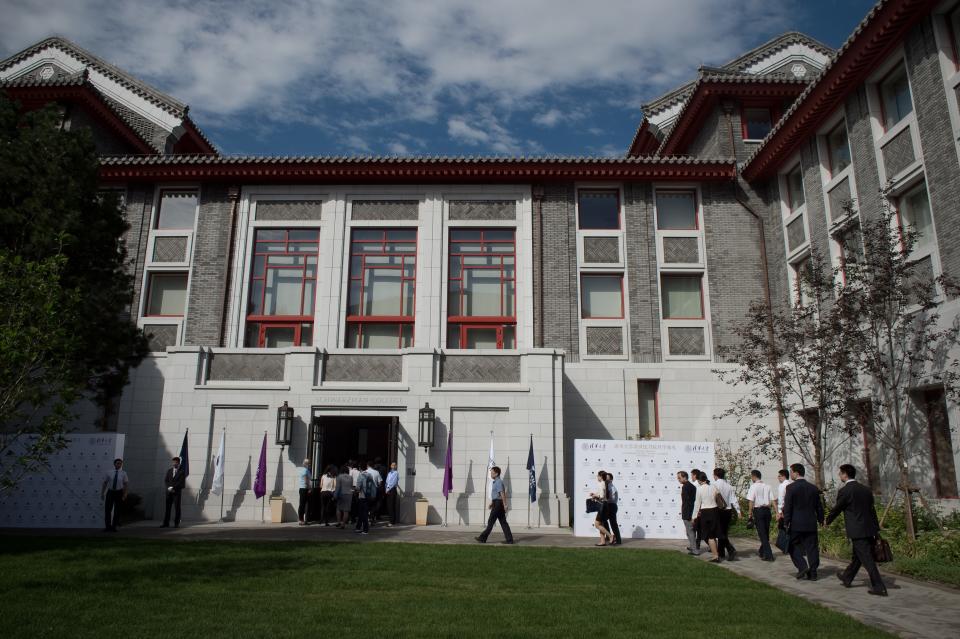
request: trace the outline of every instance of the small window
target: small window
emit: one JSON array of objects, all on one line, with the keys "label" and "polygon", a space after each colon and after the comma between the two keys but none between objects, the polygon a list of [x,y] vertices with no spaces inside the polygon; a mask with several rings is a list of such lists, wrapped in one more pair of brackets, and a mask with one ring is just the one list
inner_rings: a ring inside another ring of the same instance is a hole
[{"label": "small window", "polygon": [[654,437],[659,436],[658,394],[659,390],[659,380],[638,380],[639,427],[639,433],[641,437]]},{"label": "small window", "polygon": [[832,177],[838,174],[851,164],[851,158],[845,121],[843,121],[827,134],[826,141],[828,152],[829,169]]},{"label": "small window", "polygon": [[810,304],[812,300],[811,286],[812,272],[812,265],[809,256],[792,264],[791,265],[794,275],[795,300],[797,304],[804,307]]},{"label": "small window", "polygon": [[620,228],[620,216],[619,193],[614,190],[581,190],[578,195],[579,225],[580,230],[616,230]]},{"label": "small window", "polygon": [[183,316],[185,308],[187,285],[187,273],[152,273],[149,279],[149,292],[145,315],[150,316]]},{"label": "small window", "polygon": [[884,130],[888,130],[912,112],[912,103],[910,87],[905,68],[901,64],[881,81],[879,88],[883,112]]},{"label": "small window", "polygon": [[762,107],[749,107],[743,109],[743,135],[745,140],[751,140],[756,141],[764,139],[772,129],[772,116],[770,108]]},{"label": "small window", "polygon": [[931,214],[928,196],[925,183],[922,183],[912,189],[900,198],[899,212],[901,225],[910,229],[917,234],[916,247],[931,245],[933,232]]},{"label": "small window", "polygon": [[696,193],[692,191],[657,191],[656,198],[657,220],[657,229],[662,230],[694,230],[698,229]]},{"label": "small window", "polygon": [[795,212],[805,204],[805,199],[801,166],[799,163],[785,177],[787,193],[787,204],[788,208],[791,213]]},{"label": "small window", "polygon": [[663,319],[703,319],[702,276],[663,275],[661,279],[661,290]]},{"label": "small window", "polygon": [[619,319],[624,317],[622,275],[583,275],[581,279],[581,295],[582,317],[586,319]]},{"label": "small window", "polygon": [[156,225],[157,229],[193,230],[195,221],[198,201],[196,192],[183,192],[163,191],[160,197]]}]

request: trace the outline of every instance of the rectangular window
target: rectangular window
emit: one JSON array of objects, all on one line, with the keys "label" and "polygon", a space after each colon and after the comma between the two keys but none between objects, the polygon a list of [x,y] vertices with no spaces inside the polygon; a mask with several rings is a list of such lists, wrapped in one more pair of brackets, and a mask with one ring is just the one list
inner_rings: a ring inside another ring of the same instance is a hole
[{"label": "rectangular window", "polygon": [[694,191],[658,191],[656,195],[657,225],[658,230],[698,230],[698,223],[696,195]]},{"label": "rectangular window", "polygon": [[928,196],[925,183],[921,183],[909,191],[900,198],[898,210],[901,226],[911,229],[917,236],[915,247],[931,245],[933,237],[932,220]]},{"label": "rectangular window", "polygon": [[347,322],[347,348],[404,348],[413,346],[415,303],[417,242],[417,229],[372,229],[354,228],[351,238]]},{"label": "rectangular window", "polygon": [[641,437],[656,437],[660,435],[659,426],[659,409],[658,404],[659,380],[638,380],[639,427],[639,433]]},{"label": "rectangular window", "polygon": [[255,234],[247,313],[246,345],[252,347],[304,346],[312,344],[312,325],[315,303],[319,246],[319,229],[258,229]]},{"label": "rectangular window", "polygon": [[619,192],[615,190],[579,190],[578,195],[578,208],[579,230],[616,230],[620,228],[620,215]]},{"label": "rectangular window", "polygon": [[623,276],[619,274],[581,275],[581,299],[582,319],[620,319],[624,318],[623,293]]},{"label": "rectangular window", "polygon": [[516,302],[516,254],[514,229],[454,229],[450,231],[448,297],[447,307],[448,323],[448,348],[515,348]]},{"label": "rectangular window", "polygon": [[801,166],[800,163],[785,176],[787,195],[787,204],[788,208],[791,213],[795,212],[805,204],[805,199]]},{"label": "rectangular window", "polygon": [[174,317],[183,316],[185,308],[188,277],[186,273],[152,273],[149,278],[147,303],[145,315],[150,316],[167,316]]},{"label": "rectangular window", "polygon": [[851,164],[851,157],[845,121],[841,121],[834,129],[827,134],[826,141],[828,152],[829,169],[832,176],[836,176]]},{"label": "rectangular window", "polygon": [[794,274],[795,301],[799,305],[805,307],[812,301],[812,297],[810,283],[812,266],[809,257],[806,257],[801,260],[790,265]]},{"label": "rectangular window", "polygon": [[661,283],[662,310],[664,319],[704,319],[702,287],[702,276],[670,275],[662,275]]},{"label": "rectangular window", "polygon": [[861,229],[859,223],[857,223],[845,229],[836,236],[841,249],[841,267],[845,273],[848,265],[855,264],[863,264],[864,252]]},{"label": "rectangular window", "polygon": [[958,498],[958,487],[945,394],[943,388],[938,388],[922,392],[922,396],[929,429],[930,445],[934,474],[934,483],[938,498]]},{"label": "rectangular window", "polygon": [[156,229],[193,230],[195,221],[198,201],[197,193],[192,191],[162,191],[160,196],[156,221]]},{"label": "rectangular window", "polygon": [[880,82],[879,89],[885,131],[891,128],[912,112],[912,98],[907,74],[902,62]]},{"label": "rectangular window", "polygon": [[745,140],[749,140],[758,141],[763,139],[768,135],[772,128],[772,116],[771,109],[766,107],[748,107],[743,109],[743,136]]}]

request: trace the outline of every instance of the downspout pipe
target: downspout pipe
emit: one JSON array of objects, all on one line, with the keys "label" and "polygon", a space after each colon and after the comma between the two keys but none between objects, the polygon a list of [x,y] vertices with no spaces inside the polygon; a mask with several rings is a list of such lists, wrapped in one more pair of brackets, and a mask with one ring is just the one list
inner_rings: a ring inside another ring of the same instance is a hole
[{"label": "downspout pipe", "polygon": [[232,185],[228,190],[228,199],[231,203],[230,225],[229,229],[223,290],[220,313],[221,313],[219,335],[217,344],[221,347],[225,346],[227,317],[227,307],[230,299],[232,275],[232,267],[234,255],[234,245],[237,221],[240,188]]},{"label": "downspout pipe", "polygon": [[[752,215],[757,222],[759,234],[759,244],[763,279],[764,299],[768,312],[767,331],[769,340],[772,345],[775,341],[775,334],[772,316],[773,309],[770,282],[769,267],[765,236],[765,227],[763,218],[746,202],[742,195],[743,191],[739,183],[739,170],[734,177],[733,189],[735,198],[739,205]],[[785,431],[786,427],[782,403],[778,396],[777,401],[777,411],[778,429],[781,458],[781,468],[787,468],[786,436]],[[723,108],[729,132],[731,153],[735,157],[736,150],[734,130],[732,119],[732,105],[725,104]],[[779,378],[774,381],[779,387]]]}]

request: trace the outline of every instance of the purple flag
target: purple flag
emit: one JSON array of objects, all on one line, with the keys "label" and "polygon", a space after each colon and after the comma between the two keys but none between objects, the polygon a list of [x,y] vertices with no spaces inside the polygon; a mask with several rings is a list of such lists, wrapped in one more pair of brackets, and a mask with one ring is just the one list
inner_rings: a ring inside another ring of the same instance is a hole
[{"label": "purple flag", "polygon": [[254,493],[257,499],[258,499],[264,496],[266,492],[266,471],[267,461],[266,457],[267,437],[265,433],[263,440],[258,465],[254,486]]},{"label": "purple flag", "polygon": [[453,480],[452,457],[452,428],[448,435],[448,442],[445,461],[445,466],[442,492],[445,498],[449,498],[449,494],[453,491]]}]

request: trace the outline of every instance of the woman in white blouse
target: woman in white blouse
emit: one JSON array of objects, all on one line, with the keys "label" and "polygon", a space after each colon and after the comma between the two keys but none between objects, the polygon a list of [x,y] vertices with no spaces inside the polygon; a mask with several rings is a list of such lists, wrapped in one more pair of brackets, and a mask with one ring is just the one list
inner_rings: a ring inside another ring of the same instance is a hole
[{"label": "woman in white blouse", "polygon": [[718,554],[717,540],[719,525],[719,511],[716,500],[718,489],[710,484],[705,473],[701,471],[696,478],[698,483],[697,492],[693,510],[696,525],[700,533],[700,537],[707,542],[713,557],[712,562],[718,564],[721,560]]}]

